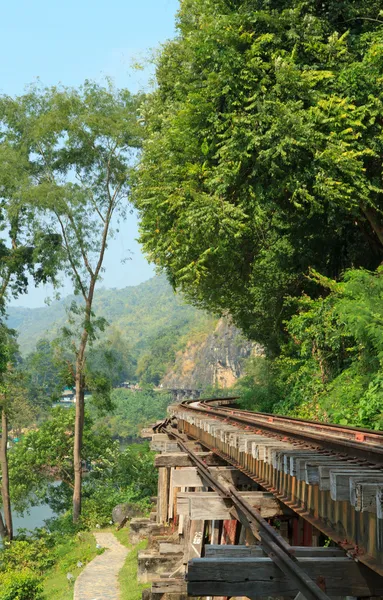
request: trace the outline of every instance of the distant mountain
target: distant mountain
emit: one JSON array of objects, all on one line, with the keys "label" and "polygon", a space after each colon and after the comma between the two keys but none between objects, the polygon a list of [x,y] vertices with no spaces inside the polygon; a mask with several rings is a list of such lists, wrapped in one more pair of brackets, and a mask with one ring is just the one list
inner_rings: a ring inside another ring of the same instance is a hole
[{"label": "distant mountain", "polygon": [[[210,331],[217,320],[209,315],[185,303],[181,295],[176,295],[164,276],[156,276],[151,279],[137,286],[132,286],[121,289],[100,289],[96,294],[94,305],[94,311],[97,316],[106,318],[110,325],[118,329],[128,342],[136,356],[141,354],[145,349],[149,340],[159,334],[162,330],[172,327],[177,328],[180,336],[187,336],[189,332],[202,331]],[[37,341],[44,337],[51,339],[57,335],[60,328],[66,323],[66,309],[76,297],[69,296],[44,307],[31,309],[19,307],[13,307],[9,308],[8,325],[18,331],[18,338],[22,354],[24,355],[34,350]]]}]

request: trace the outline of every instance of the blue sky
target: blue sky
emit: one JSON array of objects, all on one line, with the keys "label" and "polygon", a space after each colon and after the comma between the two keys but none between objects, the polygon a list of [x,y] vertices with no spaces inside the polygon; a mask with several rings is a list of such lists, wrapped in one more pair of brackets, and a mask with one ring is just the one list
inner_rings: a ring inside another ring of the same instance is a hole
[{"label": "blue sky", "polygon": [[[61,2],[54,0],[18,0],[14,2],[2,2],[0,6],[0,94],[20,95],[26,86],[39,78],[45,86],[60,83],[69,86],[79,86],[86,78],[101,82],[107,77],[112,77],[117,86],[126,87],[133,91],[150,89],[151,68],[139,72],[131,65],[150,55],[150,51],[175,35],[175,14],[179,5],[179,0],[142,0],[133,2],[129,0],[68,0]],[[137,241],[137,219],[134,214],[125,223],[117,237],[110,245],[105,263],[106,270],[103,283],[104,287],[123,287],[140,283],[152,276],[153,270],[143,256]],[[51,290],[47,288],[31,289],[27,295],[11,303],[31,307],[43,305],[46,297],[51,295]],[[121,265],[121,260],[126,257],[129,250],[133,252],[132,259]],[[62,290],[64,294],[70,292],[70,286],[66,285]]]}]

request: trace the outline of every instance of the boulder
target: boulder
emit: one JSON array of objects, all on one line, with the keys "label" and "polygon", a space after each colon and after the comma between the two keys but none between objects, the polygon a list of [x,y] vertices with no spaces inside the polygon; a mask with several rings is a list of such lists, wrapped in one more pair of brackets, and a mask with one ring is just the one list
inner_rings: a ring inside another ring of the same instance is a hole
[{"label": "boulder", "polygon": [[112,513],[112,519],[115,524],[120,524],[125,521],[142,516],[142,512],[136,504],[130,503],[123,503],[114,507]]}]

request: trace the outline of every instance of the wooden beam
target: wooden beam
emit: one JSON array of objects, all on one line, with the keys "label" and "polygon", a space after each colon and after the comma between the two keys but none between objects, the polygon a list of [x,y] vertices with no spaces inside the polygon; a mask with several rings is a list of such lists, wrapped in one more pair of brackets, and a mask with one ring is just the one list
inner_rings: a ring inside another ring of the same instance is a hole
[{"label": "wooden beam", "polygon": [[168,542],[160,542],[159,545],[159,552],[161,555],[174,554],[183,554],[184,552],[184,546],[180,544]]},{"label": "wooden beam", "polygon": [[177,593],[178,594],[186,594],[187,590],[187,585],[185,579],[181,578],[165,578],[152,581],[152,585],[151,589],[152,593],[157,594]]},{"label": "wooden beam", "polygon": [[[242,557],[238,559],[226,558],[210,558],[194,559],[189,562],[188,569],[188,594],[192,596],[247,596],[251,598],[256,598],[268,596],[281,596],[296,595],[299,591],[293,581],[282,572],[270,558],[258,557]],[[344,596],[349,595],[362,597],[379,596],[383,594],[383,578],[365,567],[349,558],[298,558],[298,564],[312,580],[320,582],[326,594],[330,596]]]},{"label": "wooden beam", "polygon": [[[362,466],[356,466],[347,470],[341,470],[337,468],[332,469],[329,471],[330,483],[330,496],[335,501],[350,501],[350,478],[353,477],[362,476],[365,474],[370,474],[375,472],[363,468]],[[383,472],[379,471],[375,471],[377,478]]]},{"label": "wooden beam", "polygon": [[144,551],[140,551],[138,554],[138,567],[137,578],[140,583],[148,583],[157,579],[162,574],[172,572],[178,569],[182,564],[182,556],[178,554],[159,555],[159,553]]},{"label": "wooden beam", "polygon": [[166,523],[168,520],[168,514],[169,492],[170,473],[170,469],[165,467],[159,469],[158,480],[157,510],[157,522],[161,524],[162,523]]},{"label": "wooden beam", "polygon": [[186,468],[178,469],[173,471],[172,482],[172,487],[183,487],[181,486],[190,487],[203,487],[203,482],[195,467],[184,467]]},{"label": "wooden beam", "polygon": [[[154,465],[156,468],[163,467],[193,467],[194,463],[186,452],[177,452],[175,453],[163,453],[155,457]],[[204,461],[207,466],[221,466],[225,464],[223,460],[217,455],[212,452],[197,452],[196,455]]]},{"label": "wooden beam", "polygon": [[177,443],[173,441],[153,441],[151,442],[150,443],[150,449],[154,452],[175,452],[179,451],[179,447]]},{"label": "wooden beam", "polygon": [[[267,556],[261,545],[254,545],[250,546],[242,545],[235,546],[225,545],[205,545],[205,558],[216,557],[230,557],[234,558],[247,557],[263,557]],[[293,546],[292,551],[297,558],[307,557],[312,558],[316,557],[320,558],[339,557],[346,557],[345,551],[337,547],[315,547]]]},{"label": "wooden beam", "polygon": [[[211,474],[215,478],[226,487],[233,485],[236,487],[247,484],[252,485],[256,485],[248,477],[236,468],[231,466],[218,466],[216,467],[209,467]],[[192,487],[203,487],[205,484],[205,480],[200,476],[196,467],[186,467],[174,471],[173,476],[173,487],[179,487],[183,486]]]},{"label": "wooden beam", "polygon": [[[232,500],[223,500],[216,492],[189,492],[185,493],[179,493],[177,497],[177,514],[181,514],[188,515],[192,521],[200,519],[207,520],[227,520],[232,518],[230,511],[233,505]],[[283,514],[283,507],[271,492],[255,492],[241,492],[241,496],[252,506],[256,507],[264,518],[272,518]]]}]

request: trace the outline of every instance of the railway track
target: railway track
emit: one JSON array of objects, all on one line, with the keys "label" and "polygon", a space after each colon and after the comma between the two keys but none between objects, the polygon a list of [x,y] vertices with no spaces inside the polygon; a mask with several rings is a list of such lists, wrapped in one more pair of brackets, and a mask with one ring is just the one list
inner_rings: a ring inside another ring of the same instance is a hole
[{"label": "railway track", "polygon": [[276,415],[250,412],[233,407],[236,397],[221,399],[191,400],[170,408],[170,414],[176,417],[178,430],[194,439],[226,460],[273,494],[313,526],[336,542],[352,556],[383,576],[383,432],[321,423]]},{"label": "railway track", "polygon": [[225,406],[225,404],[235,402],[238,398],[232,397],[223,399],[209,399],[198,401],[185,401],[182,405],[197,412],[222,419],[227,422],[253,429],[259,429],[279,438],[287,437],[292,440],[302,441],[313,445],[314,448],[319,446],[346,456],[351,456],[378,465],[383,465],[383,431],[373,431],[368,429],[337,425],[265,413],[253,412]]}]

